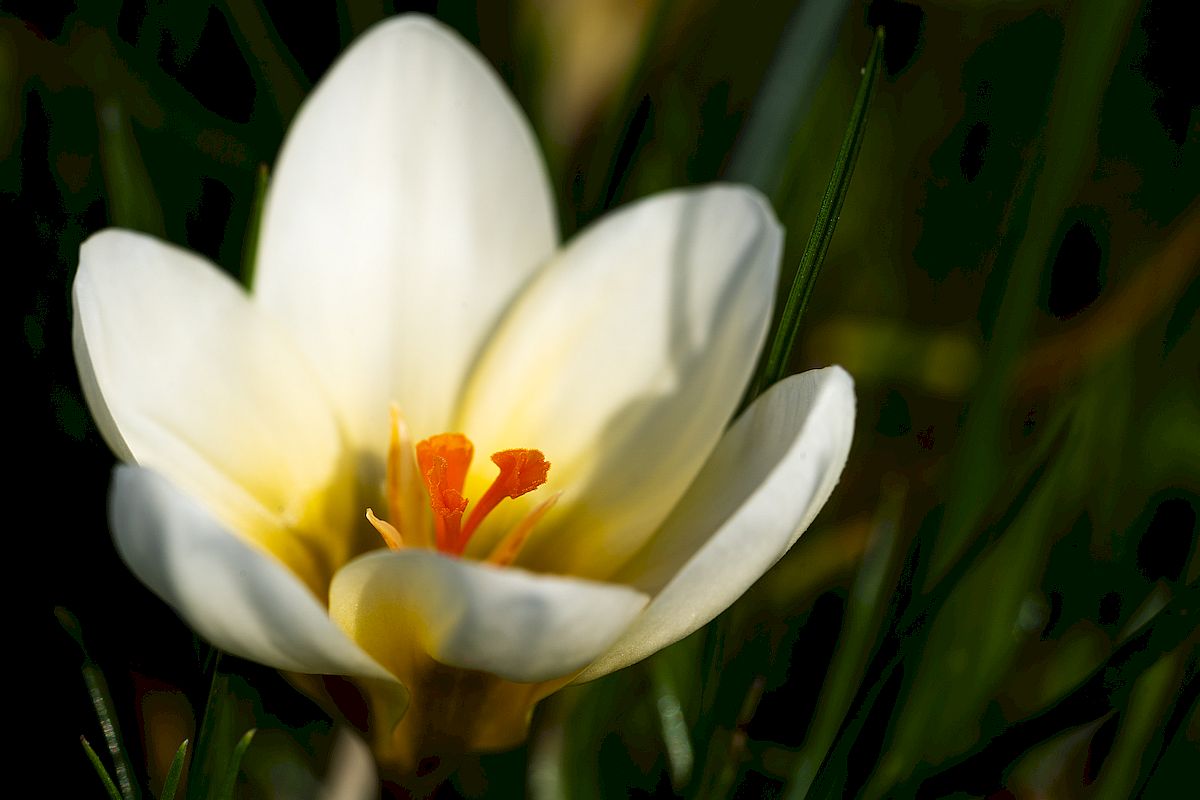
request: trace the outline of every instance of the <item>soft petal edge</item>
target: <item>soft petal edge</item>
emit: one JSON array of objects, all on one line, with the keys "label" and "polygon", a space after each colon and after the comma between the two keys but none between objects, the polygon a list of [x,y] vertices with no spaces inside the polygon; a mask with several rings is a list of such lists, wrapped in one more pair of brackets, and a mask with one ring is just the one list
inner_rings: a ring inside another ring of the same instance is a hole
[{"label": "soft petal edge", "polygon": [[378,23],[353,42],[306,99],[285,137],[265,200],[254,298],[288,327],[336,402],[353,441],[368,452],[379,452],[386,440],[389,403],[398,402],[419,439],[446,429],[452,403],[483,340],[510,299],[558,245],[558,223],[548,173],[530,123],[493,67],[454,30],[428,17],[407,14]]},{"label": "soft petal edge", "polygon": [[118,554],[140,580],[171,607],[204,638],[230,653],[279,669],[316,674],[337,674],[395,681],[394,676],[368,656],[333,623],[324,607],[302,582],[273,557],[250,546],[225,529],[207,510],[153,470],[123,465],[115,468],[110,495],[110,523]]},{"label": "soft petal edge", "polygon": [[[563,490],[563,500],[522,552],[520,563],[534,570],[608,580],[646,541],[697,475],[735,410],[767,331],[784,233],[767,201],[756,189],[734,184],[712,184],[655,194],[618,208],[579,233],[522,293],[491,338],[464,395],[458,428],[468,431],[484,453],[512,447],[538,446],[553,464],[546,491]],[[492,476],[480,471],[468,494],[485,489]],[[486,532],[472,541],[480,554],[492,545]],[[517,517],[533,497],[510,505],[508,512]]]},{"label": "soft petal edge", "polygon": [[833,491],[848,458],[854,428],[855,400],[852,377],[837,366],[795,375],[771,387],[731,427],[675,511],[622,578],[655,596],[651,603],[611,649],[578,676],[577,681],[588,681],[633,663],[697,630],[730,605],[787,551],[811,523]]},{"label": "soft petal edge", "polygon": [[412,656],[403,649],[414,645],[435,660],[456,667],[487,672],[515,682],[531,683],[563,677],[582,668],[611,645],[649,601],[648,596],[630,587],[528,572],[448,557],[431,551],[409,549],[363,555],[337,572],[330,590],[331,614],[338,624],[381,663],[390,666]]}]

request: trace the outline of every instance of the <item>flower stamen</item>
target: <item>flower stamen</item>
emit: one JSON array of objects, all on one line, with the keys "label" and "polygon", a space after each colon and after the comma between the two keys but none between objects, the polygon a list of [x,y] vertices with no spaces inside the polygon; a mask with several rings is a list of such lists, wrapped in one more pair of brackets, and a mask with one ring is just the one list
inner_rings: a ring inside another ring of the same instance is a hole
[{"label": "flower stamen", "polygon": [[530,533],[543,516],[553,507],[561,496],[563,492],[559,491],[554,493],[531,511],[507,534],[497,544],[488,556],[486,560],[491,563],[502,566],[507,566],[514,562]]},{"label": "flower stamen", "polygon": [[[515,499],[545,484],[550,465],[541,451],[534,449],[509,449],[494,453],[491,459],[501,471],[463,522],[463,518],[469,502],[462,494],[474,452],[474,444],[461,433],[442,433],[418,442],[414,448],[398,408],[393,404],[391,415],[391,433],[386,465],[385,495],[394,524],[380,519],[369,507],[365,516],[390,549],[397,550],[407,545],[423,547],[431,545],[441,552],[461,557],[472,536],[490,512],[505,498]],[[514,561],[532,529],[557,501],[561,493],[557,493],[535,507],[499,540],[486,560],[505,566]],[[433,538],[427,536],[428,523],[419,520],[420,510],[412,505],[413,482],[418,475],[423,482],[433,514]]]},{"label": "flower stamen", "polygon": [[403,548],[404,544],[403,539],[398,529],[388,522],[380,519],[376,516],[371,508],[367,508],[366,517],[370,523],[382,537],[390,550],[398,550]]},{"label": "flower stamen", "polygon": [[549,465],[541,451],[534,449],[509,449],[492,454],[492,460],[500,469],[500,473],[477,503],[469,516],[463,531],[464,540],[469,539],[483,520],[505,497],[515,499],[537,488],[546,482]]}]

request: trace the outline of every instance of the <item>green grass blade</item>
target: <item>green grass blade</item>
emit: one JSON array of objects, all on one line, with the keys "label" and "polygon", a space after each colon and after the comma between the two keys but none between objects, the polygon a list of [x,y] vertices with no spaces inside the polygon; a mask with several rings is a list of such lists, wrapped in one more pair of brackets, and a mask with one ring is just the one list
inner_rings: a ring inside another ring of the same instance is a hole
[{"label": "green grass blade", "polygon": [[1177,652],[1163,657],[1137,678],[1127,704],[1121,711],[1118,730],[1111,750],[1104,761],[1099,778],[1095,783],[1095,800],[1116,800],[1137,796],[1135,789],[1140,775],[1149,773],[1148,768],[1164,746],[1166,733],[1164,724],[1170,717],[1179,695],[1182,678],[1183,654]]},{"label": "green grass blade", "polygon": [[654,702],[666,751],[672,786],[679,792],[690,782],[694,760],[694,750],[684,708],[684,703],[674,667],[679,666],[668,661],[674,651],[664,654],[660,653],[648,660],[647,664],[650,675]]},{"label": "green grass blade", "polygon": [[996,457],[1009,451],[1003,436],[1012,373],[1028,339],[1034,318],[1037,287],[1064,210],[1073,200],[1075,190],[1091,166],[1101,104],[1137,4],[1129,0],[1076,9],[1068,25],[1043,137],[1042,157],[1029,159],[1029,189],[1018,186],[1022,222],[1014,224],[1011,231],[1016,241],[984,367],[948,473],[952,478],[945,494],[948,499],[944,522],[933,550],[931,575],[935,579],[947,570],[978,528],[980,511],[988,505],[991,495],[1004,483],[1003,458]]},{"label": "green grass blade", "polygon": [[806,306],[835,230],[866,129],[867,110],[881,69],[883,54],[884,29],[878,28],[866,63],[847,129],[787,299],[781,320],[773,338],[755,388],[750,397],[754,397],[785,376],[790,356]]},{"label": "green grass blade", "polygon": [[190,800],[210,800],[215,797],[214,788],[218,782],[216,777],[231,758],[232,729],[235,723],[236,703],[231,696],[228,677],[221,670],[222,653],[214,648],[211,652],[211,681],[203,715],[198,728],[192,761],[191,776],[186,787],[186,797]]},{"label": "green grass blade", "polygon": [[86,755],[103,784],[109,797],[113,800],[122,800],[121,795],[111,777],[95,751],[85,737],[81,735],[80,740]]},{"label": "green grass blade", "polygon": [[101,168],[106,187],[111,221],[118,226],[136,230],[162,237],[165,232],[162,212],[124,105],[116,96],[98,99],[96,108],[99,136]]},{"label": "green grass blade", "polygon": [[[848,781],[852,751],[856,742],[872,724],[878,724],[876,708],[884,688],[907,659],[928,650],[926,643],[931,634],[930,620],[939,609],[945,606],[949,598],[979,560],[996,541],[991,534],[975,538],[972,548],[930,592],[904,601],[905,611],[897,618],[892,618],[890,631],[869,665],[841,726],[827,750],[807,796],[822,798],[835,796]],[[1054,465],[1064,446],[1064,424],[1050,421],[1052,435],[1047,437],[1025,474],[1021,476],[1004,506],[988,512],[996,520],[990,531],[997,537],[1011,528]],[[919,542],[914,542],[907,557],[910,562],[903,577],[903,584],[911,588],[923,586],[919,578]]]},{"label": "green grass blade", "polygon": [[233,800],[234,791],[242,760],[258,729],[251,728],[241,737],[234,749],[223,778],[220,791],[217,795],[218,800]]},{"label": "green grass blade", "polygon": [[189,740],[184,739],[177,751],[173,759],[165,779],[161,796],[161,800],[174,800],[185,763]]},{"label": "green grass blade", "polygon": [[241,2],[225,2],[218,4],[230,23],[230,27],[250,65],[259,73],[260,82],[270,88],[265,94],[275,107],[280,120],[286,124],[295,113],[307,90],[302,70],[277,31],[270,15],[258,0],[248,0]]},{"label": "green grass blade", "polygon": [[768,195],[773,195],[778,189],[783,171],[779,166],[787,161],[789,145],[796,130],[805,118],[821,77],[831,58],[840,28],[850,4],[847,0],[833,0],[829,2],[803,2],[789,21],[769,72],[739,138],[725,175],[725,179],[752,184]]},{"label": "green grass blade", "polygon": [[897,483],[884,487],[884,496],[860,567],[849,596],[843,630],[830,665],[814,718],[806,737],[786,796],[791,800],[801,800],[805,798],[850,705],[877,640],[888,602],[888,594],[894,586],[905,551],[900,545],[900,520],[903,510],[905,489]]},{"label": "green grass blade", "polygon": [[965,754],[950,763],[914,776],[902,786],[892,788],[888,797],[930,796],[945,797],[957,791],[973,795],[982,794],[1000,782],[1002,770],[1035,745],[1065,731],[1096,720],[1127,703],[1137,684],[1135,679],[1144,674],[1166,653],[1178,649],[1192,653],[1200,642],[1200,634],[1194,623],[1200,608],[1200,583],[1186,587],[1138,633],[1124,641],[1100,664],[1056,703],[1027,717],[1010,723],[990,738],[984,738]]},{"label": "green grass blade", "polygon": [[54,613],[62,628],[79,646],[82,656],[81,673],[104,736],[107,747],[113,759],[117,782],[120,788],[120,796],[126,800],[136,800],[140,795],[133,778],[133,770],[124,748],[120,733],[118,719],[107,682],[101,670],[91,658],[84,641],[81,627],[76,617],[64,608],[56,606]]},{"label": "green grass blade", "polygon": [[242,283],[248,289],[253,287],[256,265],[257,254],[265,196],[269,183],[269,170],[265,164],[260,164],[256,173],[254,193],[250,214],[243,244],[242,257]]}]

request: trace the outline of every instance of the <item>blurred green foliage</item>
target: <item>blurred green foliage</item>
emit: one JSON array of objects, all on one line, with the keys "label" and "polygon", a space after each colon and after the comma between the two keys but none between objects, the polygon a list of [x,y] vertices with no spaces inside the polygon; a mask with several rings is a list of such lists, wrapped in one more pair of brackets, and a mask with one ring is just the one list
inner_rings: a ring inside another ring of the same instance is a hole
[{"label": "blurred green foliage", "polygon": [[[543,702],[528,746],[466,764],[442,796],[930,797],[951,796],[1175,797],[1193,782],[1200,739],[1197,510],[1200,506],[1200,100],[1183,4],[857,0],[847,3],[662,0],[638,6],[594,0],[608,44],[585,64],[577,43],[599,19],[539,1],[418,3],[463,32],[508,79],[544,143],[567,235],[616,204],[673,186],[738,176],[767,190],[789,233],[784,273],[796,268],[838,150],[876,25],[888,27],[884,63],[855,174],[803,321],[790,370],[842,362],[856,375],[859,423],[850,464],[827,510],[791,553],[716,623],[639,665]],[[330,721],[272,672],[230,658],[210,665],[189,631],[120,566],[105,531],[104,495],[112,459],[87,417],[71,362],[69,288],[81,240],[107,224],[138,228],[192,248],[244,279],[266,171],[303,96],[355,34],[401,6],[381,0],[315,6],[260,0],[107,2],[5,4],[0,16],[0,206],[16,288],[24,478],[17,495],[31,508],[52,509],[56,536],[21,536],[11,563],[52,565],[19,611],[35,644],[23,668],[37,698],[24,720],[45,732],[28,740],[76,769],[57,777],[83,794],[100,788],[77,737],[106,742],[117,767],[145,786],[162,786],[182,736],[195,742],[184,778],[188,798],[234,764],[237,796],[314,796],[331,738]],[[83,685],[78,651],[48,619],[56,604],[74,609],[89,632]],[[122,718],[124,740],[114,745],[104,714]],[[87,690],[105,707],[98,728]]]}]

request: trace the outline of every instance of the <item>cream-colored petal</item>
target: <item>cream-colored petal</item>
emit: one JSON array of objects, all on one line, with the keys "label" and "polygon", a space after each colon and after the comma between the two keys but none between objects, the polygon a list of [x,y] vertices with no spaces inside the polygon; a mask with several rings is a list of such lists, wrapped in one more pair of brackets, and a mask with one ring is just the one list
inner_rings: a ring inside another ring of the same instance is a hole
[{"label": "cream-colored petal", "polygon": [[487,672],[512,681],[532,683],[562,677],[582,668],[610,646],[649,600],[647,596],[628,587],[532,573],[449,557],[433,551],[410,549],[367,554],[350,563],[335,576],[330,593],[331,617],[375,659],[402,675],[414,649],[450,666]]},{"label": "cream-colored petal", "polygon": [[582,673],[578,680],[589,680],[634,663],[699,629],[731,604],[794,544],[828,499],[845,465],[854,431],[855,401],[852,378],[838,366],[795,375],[773,386],[748,409],[729,430],[692,486],[660,531],[620,577],[656,597],[614,647]]},{"label": "cream-colored petal", "polygon": [[[261,313],[231,279],[201,257],[142,234],[110,228],[89,238],[81,248],[80,265],[74,284],[74,336],[76,360],[87,401],[106,439],[121,458],[159,471],[204,504],[237,533],[267,544],[279,527],[295,527],[313,535],[329,523],[328,516],[349,512],[333,508],[348,492],[326,491],[349,478],[336,418],[316,378],[281,330]],[[291,565],[312,585],[320,584],[338,564],[340,543],[316,542],[323,565]]]},{"label": "cream-colored petal", "polygon": [[356,733],[347,727],[339,727],[336,732],[326,776],[317,794],[317,800],[377,800],[380,795],[380,783],[374,757],[367,743]]},{"label": "cream-colored petal", "polygon": [[302,106],[287,136],[273,174],[264,210],[254,291],[256,300],[288,325],[338,403],[356,444],[382,457],[387,442],[389,402],[398,401],[417,439],[444,431],[468,365],[513,294],[557,245],[557,224],[546,171],[528,122],[489,64],[452,30],[425,17],[404,16],[378,24],[353,43]]},{"label": "cream-colored petal", "polygon": [[[752,188],[716,185],[694,190],[667,192],[622,208],[585,231],[522,293],[493,337],[467,389],[460,428],[475,440],[479,453],[514,447],[541,448],[552,465],[546,492],[563,490],[562,501],[533,534],[518,562],[543,571],[607,578],[645,542],[698,472],[733,412],[752,369],[769,321],[783,233],[765,199]],[[489,474],[488,464],[474,473],[467,494],[476,498]],[[495,525],[491,537],[484,529],[472,547],[486,548],[502,525]],[[527,505],[543,495],[537,492],[522,499]]]},{"label": "cream-colored petal", "polygon": [[110,523],[118,552],[137,577],[176,611],[196,631],[219,648],[275,668],[307,673],[351,675],[393,680],[390,674],[343,634],[314,595],[291,572],[274,559],[233,535],[201,505],[155,471],[122,465],[114,473],[110,502]]}]

